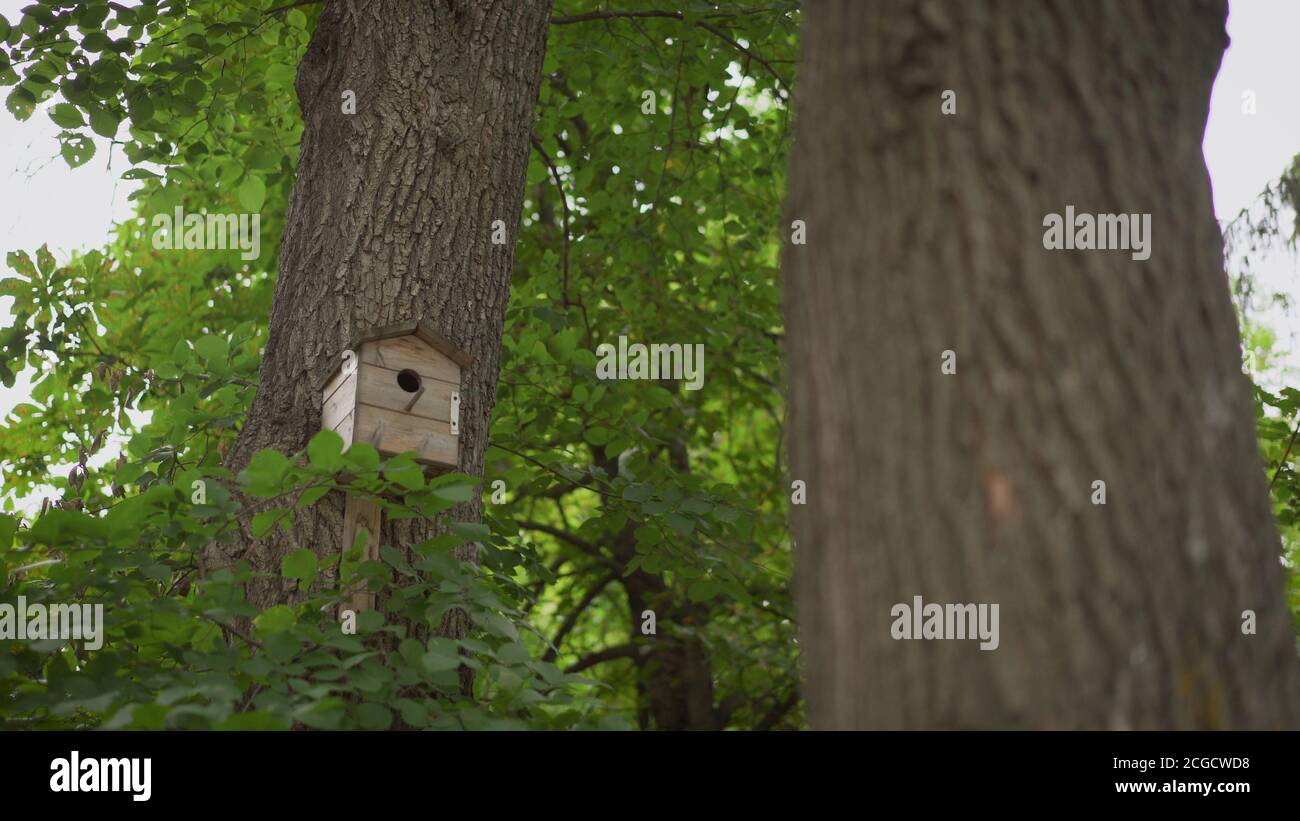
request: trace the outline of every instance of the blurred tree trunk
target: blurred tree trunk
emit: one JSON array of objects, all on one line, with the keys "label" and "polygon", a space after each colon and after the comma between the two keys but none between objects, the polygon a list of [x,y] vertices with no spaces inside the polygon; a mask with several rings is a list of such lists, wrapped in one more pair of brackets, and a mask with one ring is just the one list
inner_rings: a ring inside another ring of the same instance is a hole
[{"label": "blurred tree trunk", "polygon": [[[422,318],[474,358],[462,375],[460,418],[461,471],[481,475],[498,374],[504,313],[507,303],[528,158],[533,108],[537,96],[551,5],[550,0],[442,0],[433,3],[402,0],[375,8],[347,2],[327,3],[298,72],[297,90],[305,124],[297,176],[287,215],[269,333],[255,403],[227,464],[238,471],[259,448],[298,451],[320,427],[320,379],[340,363],[340,354],[355,334],[377,325]],[[243,557],[271,578],[253,581],[248,599],[262,606],[293,600],[293,583],[278,578],[281,556],[299,546],[313,547],[323,557],[338,552],[343,504],[331,496],[299,514],[294,534],[254,541],[248,533],[209,559],[213,567]],[[408,520],[384,525],[384,542],[407,546],[430,536],[434,523]],[[457,520],[478,520],[481,500],[459,505],[449,514]],[[464,631],[463,614],[451,615],[443,634],[458,635]],[[493,223],[504,222],[509,241],[492,244]],[[355,114],[344,113],[344,93],[355,93]]]},{"label": "blurred tree trunk", "polygon": [[[784,261],[792,418],[792,478],[807,481],[807,505],[792,507],[796,547],[796,589],[809,716],[815,728],[1260,728],[1297,726],[1296,643],[1284,602],[1279,537],[1271,514],[1201,144],[1211,88],[1226,42],[1224,0],[1172,4],[1115,2],[841,2],[807,5],[786,219],[806,221],[807,245],[787,245]],[[978,641],[893,640],[891,607],[919,595],[927,602],[1000,604],[1000,647],[981,652]],[[1153,253],[1139,262],[1126,251],[1044,250],[1043,219],[1069,205],[1081,213],[1151,213]],[[956,353],[956,374],[940,372],[945,350]],[[1257,614],[1257,633],[1242,634],[1245,610]],[[956,92],[956,114],[940,113],[948,89]],[[1097,480],[1106,482],[1105,505],[1092,503]]]}]

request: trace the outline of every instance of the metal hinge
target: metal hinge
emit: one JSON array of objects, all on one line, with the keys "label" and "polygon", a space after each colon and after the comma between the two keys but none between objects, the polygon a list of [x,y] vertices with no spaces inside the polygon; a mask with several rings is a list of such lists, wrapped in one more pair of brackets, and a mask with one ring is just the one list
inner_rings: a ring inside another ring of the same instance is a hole
[{"label": "metal hinge", "polygon": [[460,397],[458,392],[452,392],[451,396],[450,417],[450,433],[457,436],[459,432],[459,419]]}]

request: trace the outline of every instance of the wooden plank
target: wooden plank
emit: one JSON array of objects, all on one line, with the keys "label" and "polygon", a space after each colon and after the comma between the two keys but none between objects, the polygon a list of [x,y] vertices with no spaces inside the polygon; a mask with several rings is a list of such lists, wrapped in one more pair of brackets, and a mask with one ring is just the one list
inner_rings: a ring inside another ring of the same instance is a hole
[{"label": "wooden plank", "polygon": [[407,336],[415,337],[438,350],[463,368],[471,364],[472,358],[428,324],[422,321],[409,321],[372,328],[354,339],[351,349],[355,350],[366,342],[383,339]]},{"label": "wooden plank", "polygon": [[340,364],[330,373],[321,385],[321,391],[322,395],[326,400],[334,392],[346,377],[347,375],[343,373],[343,369]]},{"label": "wooden plank", "polygon": [[356,371],[358,364],[358,359],[354,350],[354,356],[350,359],[343,359],[341,355],[339,361],[319,386],[323,397],[328,398],[346,378]]},{"label": "wooden plank", "polygon": [[355,412],[351,412],[333,428],[343,438],[345,449],[352,443],[355,416]]},{"label": "wooden plank", "polygon": [[[449,434],[449,423],[412,417],[403,413],[366,405],[357,405],[357,423],[353,440],[371,442],[383,454],[389,456],[408,451],[414,451],[422,463],[448,468],[457,467],[459,437]],[[379,438],[377,444],[371,440],[377,433]]]},{"label": "wooden plank", "polygon": [[415,336],[444,354],[463,369],[472,363],[472,357],[455,345],[445,337],[435,331],[425,323],[419,323],[414,333]]},{"label": "wooden plank", "polygon": [[425,378],[439,380],[457,385],[460,383],[460,369],[457,364],[431,346],[413,337],[398,337],[363,343],[359,356],[362,363],[377,365],[396,371],[410,368]]},{"label": "wooden plank", "polygon": [[[378,560],[382,515],[376,501],[347,496],[341,542],[341,549],[344,554],[350,550],[359,532],[364,530],[368,536],[362,560]],[[362,587],[352,592],[351,609],[358,613],[375,608],[375,594]]]},{"label": "wooden plank", "polygon": [[356,402],[358,375],[355,371],[339,384],[336,390],[324,400],[322,410],[322,429],[335,429],[345,416],[352,412]]},{"label": "wooden plank", "polygon": [[413,406],[405,410],[415,395],[404,390],[397,382],[398,371],[376,365],[362,365],[360,369],[360,381],[356,391],[358,403],[409,414],[414,416],[446,423],[450,418],[451,393],[458,391],[458,386],[452,383],[421,376],[423,392]]}]

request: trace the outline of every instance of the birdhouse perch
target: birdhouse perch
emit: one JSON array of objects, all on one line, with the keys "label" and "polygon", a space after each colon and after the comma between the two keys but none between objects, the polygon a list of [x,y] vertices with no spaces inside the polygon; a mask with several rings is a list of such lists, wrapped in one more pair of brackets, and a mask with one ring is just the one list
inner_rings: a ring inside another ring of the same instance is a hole
[{"label": "birdhouse perch", "polygon": [[[420,321],[375,328],[355,340],[348,348],[355,356],[343,359],[322,384],[322,428],[337,431],[347,447],[358,441],[374,446],[383,458],[412,450],[427,471],[440,472],[457,469],[459,461],[459,413],[462,369],[470,364],[472,358]],[[341,543],[344,553],[352,546],[360,529],[368,532],[366,559],[377,559],[381,514],[375,502],[348,497]],[[374,607],[374,595],[364,591],[353,596],[353,608],[358,611]]]}]

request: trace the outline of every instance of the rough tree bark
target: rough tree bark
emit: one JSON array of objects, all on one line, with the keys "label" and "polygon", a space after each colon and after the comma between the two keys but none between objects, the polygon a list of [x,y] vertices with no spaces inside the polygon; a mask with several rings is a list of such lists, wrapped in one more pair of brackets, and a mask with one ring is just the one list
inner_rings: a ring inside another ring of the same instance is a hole
[{"label": "rough tree bark", "polygon": [[[1225,46],[1226,2],[842,2],[808,4],[786,220],[806,220],[808,240],[785,250],[793,478],[807,481],[807,505],[792,507],[807,707],[814,727],[1292,728],[1297,720],[1296,644],[1283,602],[1279,539],[1270,511],[1201,144],[1211,86]],[[891,607],[916,595],[935,603],[999,603],[1000,648],[981,652],[976,641],[893,640]],[[1045,251],[1043,219],[1069,206],[1086,213],[1150,213],[1153,254],[1143,263],[1124,251]],[[957,114],[941,115],[941,94],[956,90]],[[944,350],[957,353],[957,374],[940,373]],[[1244,610],[1258,614],[1258,633],[1242,635]],[[1091,503],[1093,480],[1106,481],[1106,505]]]},{"label": "rough tree bark", "polygon": [[[305,123],[299,165],[287,214],[271,320],[257,394],[246,424],[226,464],[240,470],[257,450],[268,447],[291,453],[303,447],[320,426],[320,384],[354,334],[374,326],[421,318],[474,358],[462,375],[460,418],[460,469],[469,475],[481,475],[498,375],[502,328],[514,258],[514,243],[492,244],[493,221],[502,220],[512,236],[521,212],[534,104],[537,99],[551,0],[394,0],[382,3],[327,2],[299,70],[296,87]],[[294,600],[293,584],[277,578],[281,556],[302,545],[326,557],[338,551],[344,500],[328,497],[299,515],[293,533],[256,541],[247,532],[208,560],[213,567],[244,557],[263,575],[248,586],[249,601],[262,606]],[[407,547],[433,534],[435,522],[408,520],[384,525],[383,542]],[[481,500],[453,508],[452,519],[478,520]],[[455,635],[464,630],[463,617],[443,624],[443,634]],[[342,113],[343,93],[356,94],[356,114]]]}]

